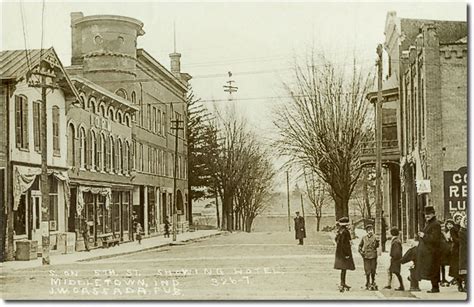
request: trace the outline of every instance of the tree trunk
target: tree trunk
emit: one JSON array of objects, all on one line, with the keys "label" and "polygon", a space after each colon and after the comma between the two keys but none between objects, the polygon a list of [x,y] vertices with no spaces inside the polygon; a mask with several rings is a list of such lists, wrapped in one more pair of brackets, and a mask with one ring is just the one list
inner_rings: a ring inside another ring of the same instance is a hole
[{"label": "tree trunk", "polygon": [[337,196],[333,196],[333,198],[335,202],[335,210],[336,220],[338,220],[343,217],[349,217],[348,211],[348,198],[343,199],[343,198]]},{"label": "tree trunk", "polygon": [[368,189],[367,184],[368,186],[367,175],[365,171],[364,171],[362,175],[363,195],[364,209],[366,210],[364,210],[367,214],[367,218],[371,219],[370,200],[369,201]]},{"label": "tree trunk", "polygon": [[252,226],[254,217],[249,217],[246,219],[245,230],[246,232],[250,233],[251,231]]},{"label": "tree trunk", "polygon": [[218,196],[217,191],[215,196],[216,211],[217,227],[217,229],[221,229],[220,218],[219,207],[218,200]]},{"label": "tree trunk", "polygon": [[317,222],[317,232],[321,231],[320,230],[320,226],[321,216],[316,216]]}]

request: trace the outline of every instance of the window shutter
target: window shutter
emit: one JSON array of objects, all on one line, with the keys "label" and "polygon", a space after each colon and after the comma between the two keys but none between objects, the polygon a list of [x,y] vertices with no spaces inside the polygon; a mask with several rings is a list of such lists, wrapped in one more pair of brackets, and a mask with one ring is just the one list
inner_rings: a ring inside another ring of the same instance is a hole
[{"label": "window shutter", "polygon": [[15,134],[16,146],[17,148],[21,148],[22,142],[21,137],[22,127],[21,120],[22,122],[21,109],[21,99],[19,96],[15,96]]},{"label": "window shutter", "polygon": [[104,164],[103,169],[107,172],[108,172],[110,168],[109,167],[110,151],[110,139],[106,139],[104,145]]},{"label": "window shutter", "polygon": [[23,144],[23,148],[28,149],[29,147],[28,128],[28,102],[25,97],[25,99],[22,99],[23,103],[22,110],[22,122]]}]

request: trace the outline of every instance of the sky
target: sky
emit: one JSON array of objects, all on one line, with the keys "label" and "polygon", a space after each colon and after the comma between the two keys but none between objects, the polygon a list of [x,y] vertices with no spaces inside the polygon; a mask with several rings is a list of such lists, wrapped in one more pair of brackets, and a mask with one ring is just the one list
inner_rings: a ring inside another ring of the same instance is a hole
[{"label": "sky", "polygon": [[[70,65],[71,51],[70,12],[82,11],[85,16],[99,14],[123,15],[141,20],[144,24],[145,35],[138,38],[138,46],[145,49],[161,63],[169,69],[169,55],[174,49],[173,23],[176,28],[176,51],[182,54],[181,63],[182,71],[194,76],[191,82],[195,95],[205,101],[207,106],[233,104],[240,113],[249,120],[250,125],[262,139],[268,142],[275,134],[272,118],[273,106],[282,100],[281,96],[287,96],[282,87],[283,82],[291,82],[293,59],[299,59],[314,46],[318,50],[323,50],[341,65],[349,64],[353,55],[369,70],[374,70],[376,45],[384,42],[384,28],[387,11],[395,10],[400,17],[425,19],[466,20],[466,2],[356,2],[192,2],[186,2],[66,1],[45,1],[43,16],[43,2],[2,1],[2,29],[1,50],[22,49],[26,48],[54,47],[64,66]],[[228,102],[228,94],[223,91],[223,85],[229,80],[228,71],[233,73],[232,79],[239,90],[232,95],[234,101]]]}]

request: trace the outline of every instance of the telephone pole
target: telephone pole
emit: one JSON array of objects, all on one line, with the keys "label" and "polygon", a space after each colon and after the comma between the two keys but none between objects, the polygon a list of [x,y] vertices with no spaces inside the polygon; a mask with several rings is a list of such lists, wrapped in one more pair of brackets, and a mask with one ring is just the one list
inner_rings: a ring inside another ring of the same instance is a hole
[{"label": "telephone pole", "polygon": [[55,76],[53,69],[47,67],[45,62],[41,62],[37,68],[30,72],[28,80],[28,86],[30,87],[41,88],[41,143],[41,174],[40,179],[41,201],[41,221],[42,243],[42,265],[50,265],[50,239],[49,235],[50,231],[49,192],[48,168],[47,163],[48,154],[47,143],[47,91],[48,89],[52,90],[60,88],[55,83],[56,74]]},{"label": "telephone pole", "polygon": [[175,148],[174,163],[173,186],[173,222],[172,227],[173,235],[172,240],[176,242],[177,236],[177,200],[177,179],[178,157],[178,131],[183,129],[185,128],[179,125],[185,122],[181,120],[176,119],[171,121],[173,125],[175,126],[171,128],[175,131]]},{"label": "telephone pole", "polygon": [[289,183],[289,173],[290,172],[286,171],[287,183],[287,197],[288,213],[288,227],[290,232],[291,232],[290,215],[290,200]]},{"label": "telephone pole", "polygon": [[377,57],[378,79],[378,89],[376,107],[376,120],[375,127],[376,135],[375,133],[376,143],[376,206],[375,231],[376,235],[380,235],[382,232],[382,206],[383,208],[382,199],[381,183],[382,171],[381,155],[382,153],[382,105],[383,101],[382,94],[382,81],[383,63],[382,58],[383,52],[383,48],[380,43],[377,47],[377,51],[378,59]]}]

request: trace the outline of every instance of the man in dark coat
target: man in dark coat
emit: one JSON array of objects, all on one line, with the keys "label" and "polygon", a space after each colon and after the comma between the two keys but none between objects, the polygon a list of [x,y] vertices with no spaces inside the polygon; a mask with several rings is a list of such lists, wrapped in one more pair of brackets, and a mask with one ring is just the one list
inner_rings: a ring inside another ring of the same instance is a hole
[{"label": "man in dark coat", "polygon": [[417,251],[417,259],[424,259],[417,264],[417,275],[419,280],[424,279],[430,280],[433,288],[427,292],[430,293],[439,293],[440,271],[440,252],[441,236],[442,236],[440,223],[436,219],[434,207],[430,206],[426,206],[424,210],[426,225],[422,231],[418,232],[419,244]]},{"label": "man in dark coat", "polygon": [[338,220],[339,229],[336,235],[336,249],[334,269],[341,270],[341,288],[350,289],[350,287],[346,283],[346,270],[355,270],[354,259],[353,261],[351,246],[351,238],[349,230],[347,228],[349,225],[349,218],[344,217]]},{"label": "man in dark coat", "polygon": [[298,212],[296,212],[296,217],[294,218],[295,238],[295,239],[299,240],[299,245],[303,245],[303,239],[306,238],[305,223],[304,218],[298,214],[300,213]]}]

